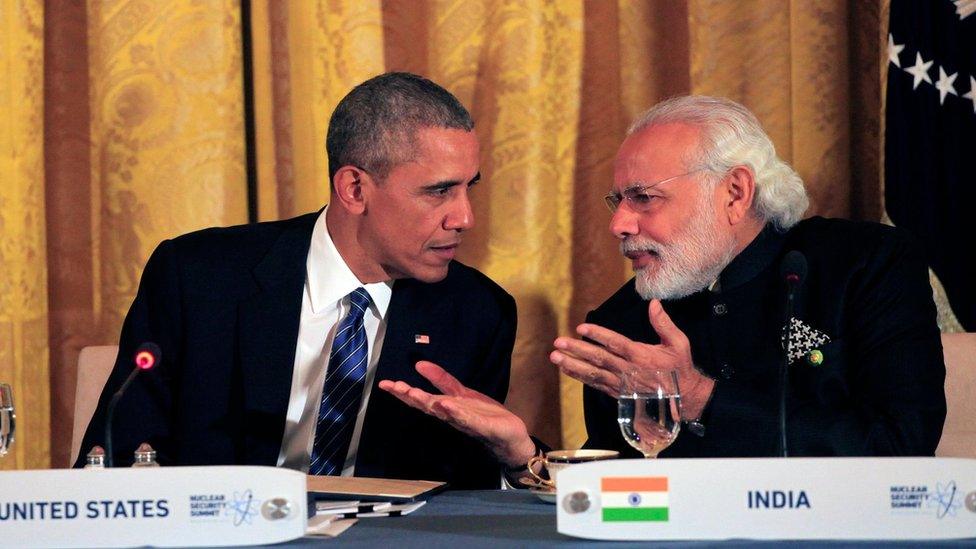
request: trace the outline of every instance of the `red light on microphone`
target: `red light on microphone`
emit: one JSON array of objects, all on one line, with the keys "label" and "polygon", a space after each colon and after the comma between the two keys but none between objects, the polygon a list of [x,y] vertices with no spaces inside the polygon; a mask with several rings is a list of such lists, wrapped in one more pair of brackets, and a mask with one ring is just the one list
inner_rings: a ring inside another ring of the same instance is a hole
[{"label": "red light on microphone", "polygon": [[137,353],[135,357],[135,363],[137,367],[143,370],[147,370],[151,368],[156,364],[156,358],[151,352],[144,350]]}]

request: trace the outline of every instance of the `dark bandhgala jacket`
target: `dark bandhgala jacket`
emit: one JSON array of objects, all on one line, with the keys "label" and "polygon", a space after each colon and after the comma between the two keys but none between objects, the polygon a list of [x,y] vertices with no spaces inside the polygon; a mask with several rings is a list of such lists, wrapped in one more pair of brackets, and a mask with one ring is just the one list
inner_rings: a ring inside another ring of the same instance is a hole
[{"label": "dark bandhgala jacket", "polygon": [[[787,398],[789,451],[792,456],[932,456],[939,442],[946,411],[944,388],[945,366],[926,264],[919,247],[900,230],[877,224],[813,218],[801,222],[785,234],[768,227],[722,271],[716,291],[705,290],[681,299],[663,302],[664,309],[690,340],[695,366],[716,380],[715,389],[703,415],[704,437],[684,430],[661,457],[743,457],[776,455],[779,448],[780,372],[786,289],[778,270],[786,252],[797,249],[807,257],[808,275],[796,298],[793,341],[811,351],[789,364]],[[588,316],[588,321],[614,330],[635,340],[651,343],[660,341],[648,322],[648,304],[637,295],[633,279]],[[617,410],[615,399],[588,388],[583,392],[589,447],[614,449],[639,457],[625,442],[616,422]]]},{"label": "dark bandhgala jacket", "polygon": [[[318,213],[288,220],[195,232],[162,243],[148,260],[136,298],[124,322],[120,342],[120,357],[104,389],[82,445],[82,455],[95,444],[103,445],[106,404],[131,370],[131,356],[141,342],[154,341],[162,348],[161,365],[138,376],[118,405],[114,415],[114,459],[117,466],[131,464],[135,448],[143,441],[152,444],[162,465],[248,464],[275,465],[280,451],[290,393],[311,233]],[[396,280],[387,314],[387,327],[361,435],[355,471],[357,476],[441,480],[456,488],[495,488],[499,482],[499,465],[483,445],[430,416],[410,408],[374,385],[381,379],[401,380],[431,392],[437,391],[413,369],[418,359],[430,360],[444,367],[464,384],[501,402],[507,394],[517,312],[513,298],[480,272],[453,261],[446,279],[432,285],[409,279]]]}]

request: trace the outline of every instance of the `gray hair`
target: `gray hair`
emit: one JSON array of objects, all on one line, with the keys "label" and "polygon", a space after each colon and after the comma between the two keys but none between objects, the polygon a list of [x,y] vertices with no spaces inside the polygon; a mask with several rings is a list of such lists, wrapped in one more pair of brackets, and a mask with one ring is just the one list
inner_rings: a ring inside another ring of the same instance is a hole
[{"label": "gray hair", "polygon": [[669,99],[654,106],[639,117],[628,130],[629,135],[649,127],[673,123],[693,125],[701,129],[700,146],[692,158],[687,159],[689,170],[700,169],[723,174],[739,165],[746,165],[754,174],[756,187],[752,210],[756,216],[782,230],[789,229],[801,219],[809,203],[802,179],[789,165],[777,156],[772,142],[753,113],[741,105],[729,99],[705,96],[681,96]]},{"label": "gray hair", "polygon": [[414,74],[402,72],[389,72],[370,79],[358,85],[339,102],[330,120],[326,142],[329,164],[330,182],[340,167],[352,165],[369,171],[384,179],[393,167],[415,157],[415,133],[421,128],[445,128],[472,131],[474,124],[470,114],[455,96],[434,82]]}]

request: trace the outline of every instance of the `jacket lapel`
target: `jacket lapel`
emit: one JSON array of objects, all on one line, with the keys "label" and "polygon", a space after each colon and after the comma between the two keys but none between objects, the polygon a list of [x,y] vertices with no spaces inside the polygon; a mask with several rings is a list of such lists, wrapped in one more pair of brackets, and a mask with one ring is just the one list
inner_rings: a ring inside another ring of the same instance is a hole
[{"label": "jacket lapel", "polygon": [[302,296],[306,275],[306,262],[312,231],[317,214],[310,214],[296,219],[287,225],[264,259],[252,271],[259,291],[241,303],[238,312],[238,348],[241,366],[243,401],[242,427],[244,436],[243,461],[250,464],[275,465],[280,450],[289,400],[301,312]]},{"label": "jacket lapel", "polygon": [[414,385],[429,385],[427,381],[416,373],[414,366],[417,361],[430,358],[429,354],[432,348],[431,340],[421,344],[416,341],[416,335],[430,335],[430,331],[425,327],[431,322],[429,304],[417,299],[415,288],[420,283],[414,280],[398,280],[394,283],[391,301],[387,314],[387,323],[382,350],[378,361],[374,384],[383,379],[402,380]]}]

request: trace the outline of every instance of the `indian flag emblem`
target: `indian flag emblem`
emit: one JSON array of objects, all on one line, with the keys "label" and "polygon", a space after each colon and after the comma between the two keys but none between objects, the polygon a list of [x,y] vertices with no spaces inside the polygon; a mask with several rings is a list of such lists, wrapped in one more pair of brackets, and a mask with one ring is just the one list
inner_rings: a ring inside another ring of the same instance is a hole
[{"label": "indian flag emblem", "polygon": [[601,479],[602,518],[604,522],[665,522],[669,520],[668,477],[607,477]]}]

